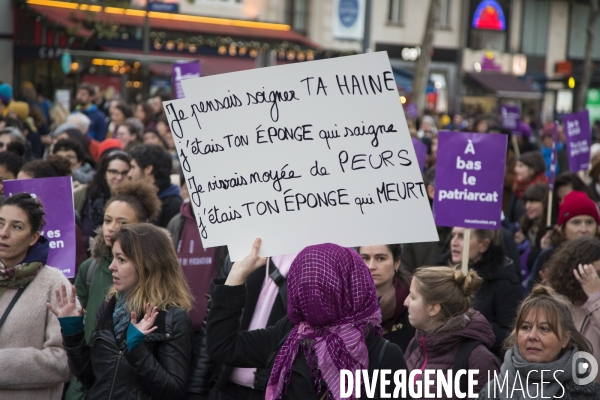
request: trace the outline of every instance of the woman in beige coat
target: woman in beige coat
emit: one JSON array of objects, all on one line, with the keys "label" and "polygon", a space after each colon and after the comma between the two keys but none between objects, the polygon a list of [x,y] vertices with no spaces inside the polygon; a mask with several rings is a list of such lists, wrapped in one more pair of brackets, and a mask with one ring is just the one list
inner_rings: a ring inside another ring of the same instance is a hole
[{"label": "woman in beige coat", "polygon": [[5,199],[0,204],[0,323],[4,320],[0,327],[0,399],[23,400],[44,399],[61,400],[63,384],[69,377],[66,353],[62,346],[62,339],[59,323],[45,305],[49,302],[56,306],[54,289],[69,282],[60,271],[46,265],[50,242],[40,234],[44,224],[44,211],[40,203],[28,194],[19,193]]},{"label": "woman in beige coat", "polygon": [[[568,242],[556,251],[551,258],[545,274],[547,282],[560,294],[567,298],[572,304],[572,314],[575,327],[593,346],[593,356],[600,361],[600,239],[591,237],[582,237]],[[597,374],[595,381],[600,383],[600,374]]]}]

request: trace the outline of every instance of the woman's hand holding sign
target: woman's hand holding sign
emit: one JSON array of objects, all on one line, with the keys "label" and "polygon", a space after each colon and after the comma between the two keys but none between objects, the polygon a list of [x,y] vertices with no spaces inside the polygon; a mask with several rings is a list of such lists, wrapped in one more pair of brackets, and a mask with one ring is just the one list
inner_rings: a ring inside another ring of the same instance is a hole
[{"label": "woman's hand holding sign", "polygon": [[258,254],[262,240],[259,238],[255,239],[251,253],[242,260],[234,263],[226,281],[224,285],[235,286],[244,284],[248,276],[257,269],[266,264],[266,258],[257,256]]}]

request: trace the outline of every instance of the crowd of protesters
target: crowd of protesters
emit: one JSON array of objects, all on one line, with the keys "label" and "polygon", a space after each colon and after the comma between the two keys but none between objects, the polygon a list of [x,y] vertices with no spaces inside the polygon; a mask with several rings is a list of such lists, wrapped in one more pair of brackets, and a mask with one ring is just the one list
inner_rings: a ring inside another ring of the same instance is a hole
[{"label": "crowd of protesters", "polygon": [[264,259],[257,256],[261,241],[257,238],[245,260],[232,264],[225,247],[204,249],[161,101],[170,99],[161,91],[134,106],[120,99],[104,99],[101,86],[83,83],[76,89],[76,104],[71,111],[38,95],[31,83],[24,83],[16,100],[11,85],[0,84],[0,196],[3,180],[71,176],[73,183],[77,268],[73,283],[47,263],[49,243],[42,235],[45,215],[53,212],[25,192],[4,198],[0,204],[0,361],[0,399],[64,399],[341,399],[340,370],[385,369],[410,371],[477,369],[475,392],[482,398],[512,398],[497,392],[487,378],[495,373],[513,378],[543,369],[561,371],[551,383],[534,373],[529,384],[543,386],[545,391],[524,398],[560,398],[561,386],[566,399],[600,399],[600,375],[590,385],[575,385],[574,353],[586,351],[600,361],[600,144],[592,145],[590,171],[568,171],[563,130],[559,127],[557,174],[551,203],[547,202],[554,124],[540,125],[526,119],[514,131],[501,127],[494,116],[424,116],[409,126],[411,134],[429,148],[423,178],[431,205],[435,194],[435,178],[438,130],[446,130],[508,135],[502,225],[500,230],[475,230],[470,237],[468,274],[462,272],[464,228],[438,226],[439,242],[372,245],[349,249],[330,244],[310,246],[298,253]]}]

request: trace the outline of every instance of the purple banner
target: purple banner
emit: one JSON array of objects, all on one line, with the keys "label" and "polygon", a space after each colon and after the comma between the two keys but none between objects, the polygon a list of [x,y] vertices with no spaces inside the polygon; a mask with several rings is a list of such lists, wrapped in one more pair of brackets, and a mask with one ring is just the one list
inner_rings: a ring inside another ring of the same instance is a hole
[{"label": "purple banner", "polygon": [[181,83],[182,80],[200,77],[200,60],[195,60],[191,61],[178,61],[172,64],[172,78],[174,91],[174,95],[176,99],[184,98],[185,97],[183,89]]},{"label": "purple banner", "polygon": [[436,163],[435,194],[433,210],[436,225],[449,227],[456,226],[468,228],[496,230],[500,228],[507,142],[507,136],[498,134],[486,134],[440,131],[438,141],[439,150]]},{"label": "purple banner", "polygon": [[570,170],[574,172],[582,170],[586,170],[589,168],[590,160],[591,134],[589,112],[587,109],[580,112],[563,116],[563,123],[565,128],[566,142]]},{"label": "purple banner", "polygon": [[549,186],[549,190],[553,190],[555,180],[556,176],[557,158],[557,153],[558,131],[558,123],[556,120],[555,123],[553,134],[552,150],[551,159],[550,169]]},{"label": "purple banner", "polygon": [[415,149],[417,159],[421,172],[423,171],[425,164],[428,150],[426,145],[420,140],[414,137],[411,137],[414,149]]},{"label": "purple banner", "polygon": [[49,242],[50,248],[47,265],[60,269],[67,278],[73,278],[75,274],[76,248],[74,206],[71,177],[56,177],[52,178],[44,178],[3,181],[6,197],[21,192],[26,192],[38,198],[44,206],[46,223],[42,230],[42,234]]},{"label": "purple banner", "polygon": [[513,130],[518,129],[518,124],[520,120],[520,112],[518,107],[514,106],[502,105],[501,108],[501,118],[503,127]]}]

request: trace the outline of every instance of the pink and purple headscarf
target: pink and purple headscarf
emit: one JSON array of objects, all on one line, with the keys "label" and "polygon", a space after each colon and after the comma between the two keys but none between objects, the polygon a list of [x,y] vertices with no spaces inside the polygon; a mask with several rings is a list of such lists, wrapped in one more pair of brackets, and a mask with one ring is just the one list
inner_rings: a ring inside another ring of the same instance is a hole
[{"label": "pink and purple headscarf", "polygon": [[[381,336],[381,313],[373,280],[367,266],[355,251],[332,244],[323,244],[308,247],[301,251],[291,265],[287,280],[288,290],[288,317],[295,324],[276,357],[266,391],[265,400],[276,400],[282,398],[291,379],[292,366],[300,350],[304,353],[319,396],[322,395],[320,382],[324,380],[333,399],[340,399],[340,370],[368,369],[368,350],[366,344],[366,337],[373,332]],[[309,345],[305,345],[307,339],[311,341]]]}]

